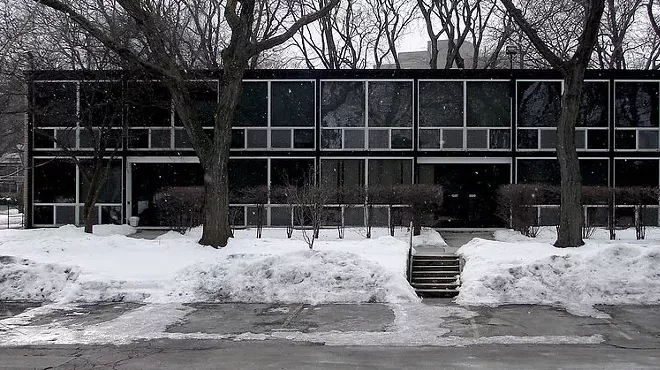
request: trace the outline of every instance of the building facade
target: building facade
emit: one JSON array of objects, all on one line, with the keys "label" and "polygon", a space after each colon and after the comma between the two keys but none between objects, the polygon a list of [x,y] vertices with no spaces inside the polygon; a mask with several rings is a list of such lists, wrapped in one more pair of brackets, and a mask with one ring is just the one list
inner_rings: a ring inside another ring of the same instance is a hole
[{"label": "building facade", "polygon": [[[274,188],[315,169],[322,179],[341,186],[364,187],[393,184],[434,183],[444,186],[445,203],[436,216],[435,227],[491,227],[503,225],[495,215],[495,193],[500,185],[514,183],[560,184],[555,150],[556,125],[561,109],[562,80],[555,71],[531,70],[372,70],[352,71],[308,70],[258,70],[246,72],[243,95],[233,124],[229,185],[235,188],[265,185]],[[66,158],[61,142],[83,157],[94,145],[81,127],[84,119],[103,120],[103,110],[88,109],[92,85],[96,98],[114,104],[116,130],[126,130],[106,184],[98,200],[95,217],[98,223],[125,223],[129,216],[141,216],[140,226],[165,227],[153,210],[156,195],[166,187],[203,185],[203,173],[185,132],[173,109],[166,89],[156,81],[124,78],[120,73],[101,72],[85,74],[41,71],[30,75],[29,156],[27,224],[36,228],[81,222],[81,210],[86,184],[74,162]],[[660,186],[660,72],[643,71],[588,71],[576,139],[584,185],[611,186]],[[210,74],[191,78],[190,89],[204,126],[212,133],[213,110],[218,98],[218,81]],[[272,226],[287,225],[291,216],[286,206],[271,198],[266,206],[265,223]],[[346,225],[365,225],[366,209],[359,204],[341,209]],[[250,204],[235,204],[239,224],[250,225],[258,213]],[[557,206],[538,208],[541,223],[552,224],[557,217]],[[369,215],[374,224],[388,223],[388,208],[374,207]],[[586,214],[591,221],[607,219],[607,210],[587,207]],[[647,209],[645,218],[649,224],[659,224],[657,203]],[[623,207],[616,213],[622,217],[631,217],[628,209]]]}]

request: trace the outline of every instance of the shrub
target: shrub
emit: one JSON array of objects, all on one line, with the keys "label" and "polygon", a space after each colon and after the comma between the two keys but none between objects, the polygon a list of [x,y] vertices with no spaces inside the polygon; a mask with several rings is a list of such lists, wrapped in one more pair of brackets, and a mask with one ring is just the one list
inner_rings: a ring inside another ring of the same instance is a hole
[{"label": "shrub", "polygon": [[203,187],[172,187],[163,190],[155,195],[155,210],[161,223],[172,227],[173,230],[183,233],[189,229],[203,224],[204,212],[203,213],[204,195],[204,191]]}]

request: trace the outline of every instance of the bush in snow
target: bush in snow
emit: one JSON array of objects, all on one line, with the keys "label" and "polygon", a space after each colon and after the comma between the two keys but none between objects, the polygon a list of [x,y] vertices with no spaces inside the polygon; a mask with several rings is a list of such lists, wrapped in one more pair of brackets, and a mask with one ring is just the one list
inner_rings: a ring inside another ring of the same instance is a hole
[{"label": "bush in snow", "polygon": [[159,219],[162,224],[170,227],[174,230],[182,233],[203,223],[203,217],[204,191],[203,187],[171,187],[160,192],[155,195],[155,209]]}]

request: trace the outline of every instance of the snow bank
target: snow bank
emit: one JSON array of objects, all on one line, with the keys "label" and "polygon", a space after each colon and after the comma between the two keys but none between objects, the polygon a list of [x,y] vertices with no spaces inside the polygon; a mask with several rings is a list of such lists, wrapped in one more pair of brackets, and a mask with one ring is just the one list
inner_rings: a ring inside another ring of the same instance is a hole
[{"label": "snow bank", "polygon": [[13,228],[18,228],[22,226],[23,220],[23,214],[19,213],[18,209],[2,209],[0,212],[0,229]]},{"label": "snow bank", "polygon": [[[325,303],[332,302],[398,302],[419,300],[405,279],[406,259],[408,247],[405,235],[399,239],[387,236],[364,240],[359,231],[348,232],[345,240],[337,240],[335,230],[324,230],[313,251],[309,251],[300,234],[296,233],[292,239],[287,239],[283,229],[264,229],[264,239],[255,239],[253,230],[239,230],[227,247],[217,250],[197,244],[201,230],[194,230],[186,236],[170,232],[154,241],[125,237],[136,230],[125,226],[96,227],[94,235],[86,234],[79,227],[67,226],[56,229],[14,230],[0,230],[0,254],[6,263],[0,264],[0,299],[45,300],[59,302],[109,300],[142,301],[159,303],[200,301],[293,302]],[[386,231],[380,230],[374,235],[384,235]]]},{"label": "snow bank", "polygon": [[504,242],[475,239],[458,250],[465,262],[461,277],[461,286],[457,303],[470,305],[537,304],[562,306],[574,314],[599,315],[592,307],[597,304],[651,304],[660,303],[660,246],[656,244],[639,244],[603,241],[588,241],[585,246],[578,248],[555,248],[549,243],[530,242],[528,237],[516,242]]}]

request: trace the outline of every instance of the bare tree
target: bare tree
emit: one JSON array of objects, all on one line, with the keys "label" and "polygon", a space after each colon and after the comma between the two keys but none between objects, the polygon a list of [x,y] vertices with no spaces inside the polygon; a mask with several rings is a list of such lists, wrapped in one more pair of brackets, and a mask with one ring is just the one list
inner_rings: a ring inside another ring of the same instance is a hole
[{"label": "bare tree", "polygon": [[[126,63],[141,69],[163,82],[171,96],[175,111],[182,122],[205,172],[205,208],[204,229],[200,243],[216,247],[225,246],[231,234],[229,219],[228,180],[228,166],[232,121],[242,90],[242,78],[252,58],[287,41],[304,26],[326,15],[338,4],[340,0],[330,0],[315,12],[304,2],[285,2],[283,7],[271,13],[281,18],[276,30],[255,32],[258,4],[256,0],[203,1],[199,0],[166,2],[146,0],[138,2],[131,0],[118,0],[109,4],[102,0],[91,0],[74,4],[61,0],[32,0],[54,10],[69,18],[104,46],[115,53]],[[204,132],[187,86],[187,73],[195,68],[203,68],[219,71],[219,101],[214,118],[214,131],[212,139]],[[126,39],[129,30],[131,38]]]},{"label": "bare tree", "polygon": [[643,0],[606,0],[606,5],[598,43],[596,45],[596,50],[597,64],[600,68],[617,69],[627,69],[626,53],[627,49],[636,47],[641,42],[646,42],[635,37],[631,38],[632,29],[637,15],[643,5]]},{"label": "bare tree", "polygon": [[502,0],[502,2],[521,29],[535,47],[553,67],[561,73],[564,81],[564,89],[562,95],[562,109],[559,121],[557,125],[557,155],[560,167],[561,181],[561,201],[560,222],[556,247],[576,247],[584,244],[581,233],[583,218],[581,192],[581,177],[578,158],[575,143],[575,129],[579,115],[581,93],[585,72],[589,64],[596,41],[601,20],[605,5],[603,0],[591,0],[582,2],[583,6],[580,13],[582,17],[582,30],[576,44],[575,51],[570,59],[563,58],[551,50],[536,30],[527,21],[511,0]]},{"label": "bare tree", "polygon": [[397,44],[400,39],[408,29],[412,22],[418,18],[418,14],[414,6],[411,2],[403,0],[367,0],[367,4],[369,8],[375,34],[372,46],[372,54],[374,61],[374,67],[377,69],[381,68],[384,59],[391,54],[396,69],[400,69],[401,65],[398,57]]}]

